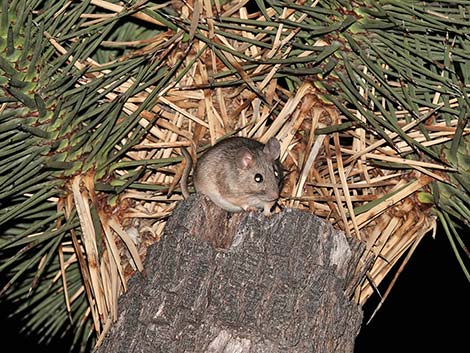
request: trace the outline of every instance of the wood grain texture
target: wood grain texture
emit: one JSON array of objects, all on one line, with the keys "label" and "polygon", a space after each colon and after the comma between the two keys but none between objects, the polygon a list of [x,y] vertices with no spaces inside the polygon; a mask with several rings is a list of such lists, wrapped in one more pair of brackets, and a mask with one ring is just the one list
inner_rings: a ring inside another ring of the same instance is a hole
[{"label": "wood grain texture", "polygon": [[253,353],[272,352],[351,352],[362,321],[362,309],[350,299],[357,277],[353,275],[364,247],[356,239],[349,239],[319,218],[305,212],[287,209],[268,218],[259,212],[230,214],[218,208],[204,197],[195,194],[178,205],[168,222],[162,240],[150,248],[146,258],[144,274],[134,275],[129,284],[129,291],[121,297],[119,317],[98,352],[246,352]]}]

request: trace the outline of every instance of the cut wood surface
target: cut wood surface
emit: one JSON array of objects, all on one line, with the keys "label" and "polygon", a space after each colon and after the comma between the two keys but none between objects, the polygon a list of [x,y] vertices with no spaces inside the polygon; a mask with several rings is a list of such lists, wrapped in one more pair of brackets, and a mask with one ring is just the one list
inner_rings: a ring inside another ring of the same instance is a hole
[{"label": "cut wood surface", "polygon": [[137,274],[129,281],[129,291],[120,298],[119,316],[97,352],[272,352],[353,352],[354,343],[362,321],[362,310],[351,298],[360,276],[355,273],[365,246],[355,238],[349,238],[318,217],[299,210],[285,209],[266,218],[261,212],[228,213],[215,206],[203,196],[195,195],[179,204],[168,221],[162,239],[149,248],[143,274]]}]

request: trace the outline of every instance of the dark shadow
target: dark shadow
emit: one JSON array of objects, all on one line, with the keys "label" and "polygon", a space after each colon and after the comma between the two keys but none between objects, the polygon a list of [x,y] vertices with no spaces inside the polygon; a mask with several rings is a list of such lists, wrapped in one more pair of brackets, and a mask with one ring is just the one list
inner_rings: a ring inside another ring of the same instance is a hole
[{"label": "dark shadow", "polygon": [[[431,351],[462,352],[468,350],[468,334],[467,321],[470,316],[470,305],[468,300],[470,293],[470,285],[467,281],[452,251],[447,238],[443,231],[439,231],[434,240],[428,233],[411,258],[382,307],[367,327],[365,324],[373,312],[379,300],[378,295],[373,295],[364,306],[364,324],[357,339],[354,353],[382,352],[422,352]],[[380,287],[383,293],[392,278],[388,278]]]}]

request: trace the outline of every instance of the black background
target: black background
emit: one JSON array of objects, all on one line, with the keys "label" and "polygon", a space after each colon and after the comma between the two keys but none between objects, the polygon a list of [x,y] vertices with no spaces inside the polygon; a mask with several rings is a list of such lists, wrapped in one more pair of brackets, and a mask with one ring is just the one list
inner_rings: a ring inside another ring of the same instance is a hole
[{"label": "black background", "polygon": [[[470,352],[469,331],[468,321],[470,317],[470,285],[465,276],[454,255],[447,237],[444,232],[439,231],[434,240],[429,233],[423,239],[398,279],[389,296],[384,303],[369,325],[365,324],[375,308],[378,301],[378,296],[372,296],[363,307],[365,315],[364,323],[361,332],[357,338],[354,353],[384,352]],[[468,239],[469,234],[460,234],[463,239]],[[383,293],[386,286],[381,285]]]},{"label": "black background", "polygon": [[[467,281],[454,256],[445,234],[439,232],[434,240],[428,233],[424,238],[400,276],[391,293],[379,311],[369,325],[364,324],[356,341],[355,353],[381,352],[470,352],[468,321],[470,317],[470,285]],[[5,308],[0,306],[2,321],[2,347],[15,347],[16,351],[32,350],[37,353],[48,352],[68,352],[69,343],[67,340],[54,343],[47,347],[37,345],[35,339],[25,337],[19,333],[20,327],[17,322],[5,318]],[[365,316],[364,323],[367,321],[377,304],[378,296],[372,296],[364,307]],[[380,287],[384,292],[387,280]]]}]

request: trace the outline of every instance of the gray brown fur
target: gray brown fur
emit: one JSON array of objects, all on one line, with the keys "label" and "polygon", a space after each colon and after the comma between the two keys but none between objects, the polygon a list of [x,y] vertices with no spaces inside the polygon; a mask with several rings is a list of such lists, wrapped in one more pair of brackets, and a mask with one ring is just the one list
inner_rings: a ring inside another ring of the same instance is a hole
[{"label": "gray brown fur", "polygon": [[[280,145],[277,139],[271,138],[265,145],[253,139],[241,137],[232,137],[220,141],[205,152],[197,162],[193,175],[193,181],[196,191],[205,194],[215,203],[227,211],[234,212],[245,210],[263,209],[266,215],[270,215],[270,210],[279,197],[282,174],[281,166],[278,159],[280,154]],[[185,150],[183,154],[188,161],[183,178],[189,174],[191,157]],[[187,180],[182,180],[183,195],[187,198]]]}]

